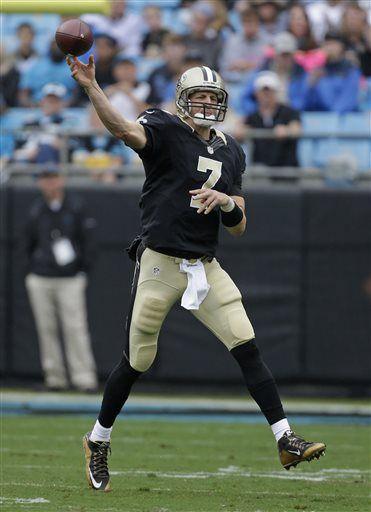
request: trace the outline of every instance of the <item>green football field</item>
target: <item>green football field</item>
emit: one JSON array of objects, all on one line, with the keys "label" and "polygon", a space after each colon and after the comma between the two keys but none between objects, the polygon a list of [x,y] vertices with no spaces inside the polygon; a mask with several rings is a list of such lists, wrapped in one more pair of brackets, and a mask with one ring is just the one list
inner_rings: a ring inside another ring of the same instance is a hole
[{"label": "green football field", "polygon": [[301,511],[314,512],[367,512],[370,508],[370,428],[365,426],[319,425],[303,425],[297,432],[311,440],[324,440],[328,446],[327,455],[318,461],[300,464],[297,468],[287,471],[280,467],[274,441],[269,428],[264,425],[185,421],[118,420],[115,427],[110,462],[113,491],[106,494],[93,491],[88,488],[85,479],[81,437],[93,424],[93,418],[81,417],[21,415],[4,417],[2,421],[1,511],[136,512],[293,512]]}]

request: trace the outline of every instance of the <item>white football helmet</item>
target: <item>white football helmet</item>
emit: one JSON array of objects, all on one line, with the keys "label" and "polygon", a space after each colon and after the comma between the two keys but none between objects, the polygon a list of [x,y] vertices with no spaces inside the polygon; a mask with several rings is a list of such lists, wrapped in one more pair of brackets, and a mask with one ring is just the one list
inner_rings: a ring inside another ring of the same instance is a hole
[{"label": "white football helmet", "polygon": [[[177,115],[183,119],[189,117],[193,119],[196,124],[204,126],[210,126],[217,122],[221,122],[224,120],[228,106],[228,95],[225,89],[224,82],[218,73],[211,69],[205,66],[191,68],[185,71],[181,76],[177,83],[175,100],[177,109]],[[217,104],[197,102],[193,102],[189,98],[191,94],[201,90],[211,91],[216,93],[218,100]],[[203,108],[203,113],[202,111],[192,115],[191,110],[192,107]],[[212,115],[206,115],[206,109],[214,111]]]}]

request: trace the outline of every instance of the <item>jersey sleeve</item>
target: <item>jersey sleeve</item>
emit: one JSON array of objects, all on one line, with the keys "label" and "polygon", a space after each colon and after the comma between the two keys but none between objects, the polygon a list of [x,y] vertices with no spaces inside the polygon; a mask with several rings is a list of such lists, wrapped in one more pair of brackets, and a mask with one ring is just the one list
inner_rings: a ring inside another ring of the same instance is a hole
[{"label": "jersey sleeve", "polygon": [[148,109],[139,115],[136,122],[140,123],[145,129],[147,141],[145,147],[140,150],[135,150],[141,158],[152,156],[159,153],[166,143],[168,130],[171,125],[171,120],[172,114],[166,112],[159,109]]},{"label": "jersey sleeve", "polygon": [[230,195],[238,196],[242,196],[242,175],[245,171],[246,167],[246,157],[244,152],[241,146],[236,142],[236,161],[235,176]]}]

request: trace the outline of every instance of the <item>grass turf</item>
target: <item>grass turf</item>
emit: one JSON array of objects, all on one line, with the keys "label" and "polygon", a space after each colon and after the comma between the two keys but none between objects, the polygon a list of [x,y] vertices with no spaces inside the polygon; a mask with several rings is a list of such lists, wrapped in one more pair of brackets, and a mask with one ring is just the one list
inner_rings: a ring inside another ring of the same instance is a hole
[{"label": "grass turf", "polygon": [[120,420],[115,425],[110,462],[113,491],[109,493],[94,492],[88,488],[85,479],[81,437],[92,425],[91,418],[56,416],[9,416],[2,419],[1,511],[88,512],[298,512],[364,512],[369,510],[370,456],[370,431],[369,427],[332,425],[317,425],[303,426],[297,431],[309,439],[325,441],[328,446],[327,456],[310,463],[303,463],[288,472],[280,466],[275,445],[269,428],[263,425],[193,422]]}]

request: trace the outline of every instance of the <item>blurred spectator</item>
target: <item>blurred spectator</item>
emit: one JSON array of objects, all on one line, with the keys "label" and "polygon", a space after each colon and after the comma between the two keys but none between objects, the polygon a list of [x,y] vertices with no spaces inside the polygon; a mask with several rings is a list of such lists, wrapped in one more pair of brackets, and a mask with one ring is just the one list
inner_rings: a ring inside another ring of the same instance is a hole
[{"label": "blurred spectator", "polygon": [[115,82],[113,75],[114,60],[118,51],[118,47],[116,39],[107,34],[102,33],[95,36],[95,73],[96,79],[100,86],[103,88]]},{"label": "blurred spectator", "polygon": [[317,1],[307,4],[306,8],[313,32],[315,38],[318,44],[321,44],[324,39],[326,33],[330,31],[339,31],[341,27],[341,23],[345,5],[344,0],[315,0]]},{"label": "blurred spectator", "polygon": [[303,6],[298,4],[294,4],[290,9],[288,15],[288,22],[287,31],[289,32],[297,39],[298,49],[305,52],[311,50],[316,49],[318,46],[316,42],[312,33],[311,27],[308,16]]},{"label": "blurred spectator", "polygon": [[170,33],[164,37],[163,46],[163,58],[165,63],[154,70],[150,75],[148,81],[151,89],[147,101],[151,105],[160,106],[162,103],[173,100],[176,80],[183,67],[183,60],[186,53],[186,48],[184,40],[182,36]]},{"label": "blurred spectator", "polygon": [[88,111],[88,128],[95,133],[78,136],[70,139],[70,152],[72,163],[86,168],[90,171],[90,175],[94,180],[109,183],[114,182],[116,177],[123,174],[116,172],[128,162],[129,149],[120,141],[109,135],[93,107],[89,104]]},{"label": "blurred spectator", "polygon": [[[87,284],[87,275],[91,269],[94,255],[93,244],[93,236],[95,220],[87,216],[82,201],[65,192],[63,177],[54,169],[47,167],[38,175],[38,184],[43,196],[35,201],[30,210],[22,244],[27,267],[26,286],[34,315],[39,339],[41,361],[47,390],[63,390],[68,388],[68,374],[74,387],[85,392],[95,391],[97,387],[96,370],[88,332],[85,293]],[[59,336],[59,320],[63,333],[68,372],[65,367]]]},{"label": "blurred spectator", "polygon": [[260,33],[259,26],[259,18],[256,11],[251,8],[242,12],[240,15],[242,26],[242,31],[232,35],[226,40],[220,63],[220,71],[224,79],[230,81],[241,82],[248,72],[260,66],[264,59],[264,53],[267,46],[267,39]]},{"label": "blurred spectator", "polygon": [[263,71],[257,75],[254,85],[258,106],[257,110],[245,118],[245,129],[238,128],[236,135],[243,140],[248,134],[249,128],[256,129],[272,129],[276,138],[258,139],[253,140],[253,150],[252,159],[253,163],[262,164],[269,166],[298,166],[297,153],[297,141],[295,137],[300,136],[301,129],[300,116],[299,112],[279,102],[278,95],[280,87],[280,82],[279,77],[275,73],[268,71]]},{"label": "blurred spectator", "polygon": [[346,48],[346,57],[356,65],[360,66],[363,75],[367,77],[371,77],[371,28],[367,21],[367,16],[365,11],[356,4],[348,4],[343,15],[342,26],[342,34],[344,37]]},{"label": "blurred spectator", "polygon": [[26,22],[20,24],[17,28],[16,32],[18,40],[18,46],[14,54],[16,61],[16,65],[18,70],[23,73],[34,63],[37,57],[37,53],[33,46],[34,41],[35,37],[35,33],[33,28],[31,24]]},{"label": "blurred spectator", "polygon": [[[297,45],[296,40],[293,35],[287,32],[282,32],[275,37],[274,44],[274,49],[275,53],[273,57],[267,59],[258,71],[268,70],[273,71],[279,76],[280,87],[278,93],[279,102],[286,104],[297,110],[302,111],[305,102],[308,87],[307,78],[307,74],[302,66],[295,62],[295,53],[297,50]],[[254,84],[256,77],[256,72],[249,79],[243,92],[241,99],[241,106],[243,114],[247,115],[256,110],[256,103],[254,94],[255,90]]]},{"label": "blurred spectator", "polygon": [[214,13],[213,21],[211,22],[210,27],[218,33],[227,29],[232,30],[229,20],[228,16],[228,12],[225,0],[203,0],[204,3],[208,3],[212,6]]},{"label": "blurred spectator", "polygon": [[0,95],[2,108],[11,107],[17,106],[17,102],[19,81],[20,76],[18,70],[16,69],[13,56],[9,55],[6,51],[4,46],[0,45]]},{"label": "blurred spectator", "polygon": [[319,48],[313,36],[308,16],[303,6],[295,4],[289,9],[288,26],[288,32],[292,34],[296,39],[298,47],[298,50],[295,55],[296,62],[303,66],[306,71],[310,71],[315,68],[323,66],[326,57],[322,49]]},{"label": "blurred spectator", "polygon": [[150,91],[150,87],[148,83],[144,82],[139,83],[137,79],[137,69],[135,63],[128,59],[121,58],[115,62],[113,70],[113,76],[116,83],[105,89],[105,92],[110,99],[112,105],[117,110],[128,120],[135,121],[140,113],[144,111],[147,107],[145,101],[148,96]]},{"label": "blurred spectator", "polygon": [[185,40],[186,45],[188,50],[194,50],[199,52],[203,57],[203,63],[213,69],[219,69],[219,58],[222,48],[222,37],[212,26],[215,16],[215,12],[212,4],[200,1],[197,1],[191,9],[191,16],[189,31]]},{"label": "blurred spectator", "polygon": [[[95,73],[96,79],[101,88],[104,88],[114,83],[115,79],[113,73],[114,62],[118,52],[118,47],[116,39],[105,33],[100,33],[95,36],[95,45],[94,49],[95,57]],[[86,106],[89,102],[88,97],[82,88],[79,87],[76,91],[72,106]]]},{"label": "blurred spectator", "polygon": [[69,69],[65,62],[65,56],[58,48],[54,40],[50,42],[49,55],[42,57],[38,57],[32,65],[21,75],[19,97],[20,105],[25,107],[37,105],[41,98],[41,93],[43,86],[51,82],[57,82],[65,86],[65,99],[68,104],[73,101],[73,95],[76,94],[77,89],[75,81],[71,78]]},{"label": "blurred spectator", "polygon": [[[189,50],[186,54],[182,62],[181,68],[176,78],[176,79],[180,77],[185,71],[193,67],[202,66],[203,64],[203,58],[201,54],[196,50]],[[163,109],[176,115],[177,111],[173,95],[167,101],[162,104]],[[172,88],[174,91],[175,84],[176,83],[172,83]]]},{"label": "blurred spectator", "polygon": [[305,110],[314,111],[331,111],[341,113],[349,112],[358,110],[358,100],[360,80],[361,74],[359,68],[353,65],[350,61],[345,58],[345,42],[342,36],[336,33],[330,32],[325,37],[323,49],[327,57],[327,61],[323,67],[312,71],[309,78],[309,87],[305,104]]},{"label": "blurred spectator", "polygon": [[157,6],[149,5],[143,9],[143,15],[146,26],[146,30],[141,45],[144,56],[156,58],[160,56],[163,44],[164,37],[169,31],[163,26],[162,19],[162,10]]},{"label": "blurred spectator", "polygon": [[113,38],[117,40],[120,50],[124,52],[127,57],[134,57],[140,55],[141,51],[141,43],[143,31],[143,22],[141,16],[127,11],[126,0],[110,0],[110,13],[108,16],[92,14],[82,15],[82,19],[92,27],[94,34],[101,33],[110,34]]},{"label": "blurred spectator", "polygon": [[64,108],[64,99],[66,90],[63,84],[51,83],[44,86],[42,90],[42,98],[40,102],[41,113],[30,119],[23,125],[24,129],[38,128],[43,130],[25,134],[23,139],[17,141],[17,148],[14,153],[14,160],[19,162],[40,163],[52,162],[56,163],[60,161],[60,154],[61,140],[57,133],[60,126],[64,120],[63,110]]},{"label": "blurred spectator", "polygon": [[283,9],[286,5],[286,0],[253,0],[250,2],[252,7],[257,9],[260,21],[260,29],[262,34],[269,43],[273,42],[275,36],[284,30],[286,25],[285,16]]}]

